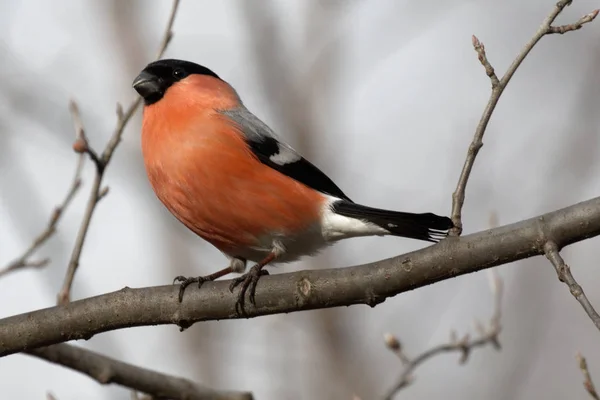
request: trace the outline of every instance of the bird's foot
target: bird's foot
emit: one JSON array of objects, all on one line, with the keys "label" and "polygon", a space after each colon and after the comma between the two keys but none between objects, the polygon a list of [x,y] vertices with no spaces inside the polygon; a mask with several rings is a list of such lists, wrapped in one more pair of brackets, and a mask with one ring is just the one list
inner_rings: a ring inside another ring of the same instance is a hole
[{"label": "bird's foot", "polygon": [[261,276],[269,275],[268,271],[262,269],[264,265],[257,264],[250,269],[246,274],[232,280],[229,289],[232,294],[235,287],[241,284],[241,286],[235,306],[236,312],[240,315],[245,315],[245,311],[244,307],[245,303],[245,295],[249,288],[249,302],[255,306],[255,292],[257,283]]},{"label": "bird's foot", "polygon": [[198,288],[200,288],[204,282],[211,281],[215,279],[213,276],[209,275],[208,276],[190,277],[178,276],[174,278],[173,284],[178,283],[176,282],[181,282],[179,293],[179,301],[181,304],[185,290],[188,286],[194,283],[198,283]]}]

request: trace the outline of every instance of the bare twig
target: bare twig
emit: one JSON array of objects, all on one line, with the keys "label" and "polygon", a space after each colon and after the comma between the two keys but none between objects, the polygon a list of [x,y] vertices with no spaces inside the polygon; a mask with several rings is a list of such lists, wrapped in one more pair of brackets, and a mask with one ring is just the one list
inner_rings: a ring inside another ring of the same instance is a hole
[{"label": "bare twig", "polygon": [[203,387],[189,380],[164,374],[122,362],[82,348],[64,344],[60,344],[26,351],[26,354],[81,372],[101,384],[116,384],[148,394],[156,398],[166,398],[176,400],[252,400],[252,395],[247,392],[235,392],[217,391]]},{"label": "bare twig", "polygon": [[410,385],[413,381],[412,373],[423,363],[433,357],[448,352],[460,352],[461,356],[459,360],[459,364],[464,364],[467,360],[472,350],[476,348],[491,345],[498,350],[500,349],[499,335],[501,331],[501,308],[503,289],[503,283],[494,270],[490,270],[490,285],[494,298],[494,311],[487,328],[480,323],[476,321],[476,328],[480,336],[478,339],[471,340],[469,334],[465,335],[462,339],[458,340],[455,332],[451,332],[451,339],[449,343],[434,347],[413,358],[408,357],[404,352],[398,340],[392,334],[386,334],[385,338],[385,342],[388,348],[397,355],[404,366],[403,370],[399,378],[392,388],[384,397],[386,400],[390,400],[402,389]]},{"label": "bare twig", "polygon": [[590,13],[580,18],[577,22],[570,24],[558,26],[551,26],[549,29],[549,33],[556,34],[562,34],[582,28],[583,25],[592,21],[595,19],[599,12],[599,10],[595,10]]},{"label": "bare twig", "polygon": [[[374,307],[389,297],[446,279],[542,254],[544,237],[552,237],[560,248],[600,234],[600,197],[524,221],[456,238],[448,238],[435,245],[388,259],[352,267],[312,270],[275,274],[261,278],[256,288],[256,306],[246,308],[248,317],[305,310],[364,304]],[[0,357],[28,349],[79,339],[88,339],[98,333],[129,327],[162,324],[176,324],[182,327],[188,327],[198,321],[240,318],[235,311],[236,298],[228,290],[229,280],[205,282],[201,289],[189,287],[183,303],[177,301],[179,288],[173,285],[136,289],[125,288],[119,291],[73,302],[65,306],[57,306],[0,319]]]},{"label": "bare twig", "polygon": [[[81,186],[81,176],[85,159],[81,153],[78,158],[73,179],[65,196],[62,202],[55,207],[45,228],[34,240],[26,251],[18,258],[10,262],[7,266],[0,270],[0,277],[22,268],[38,268],[46,266],[51,261],[47,258],[40,260],[30,260],[30,257],[55,233],[59,221],[68,207],[71,203],[74,197]],[[76,121],[74,115],[74,123],[76,128],[76,132],[79,132],[78,127],[78,121]]]},{"label": "bare twig", "polygon": [[[83,152],[87,153],[94,162],[96,166],[96,173],[82,222],[80,226],[62,287],[58,295],[58,304],[66,304],[70,302],[70,293],[76,271],[78,267],[83,247],[93,214],[98,203],[108,192],[108,188],[101,188],[104,172],[110,161],[122,137],[126,125],[139,107],[141,103],[141,99],[138,95],[136,98],[129,106],[125,112],[121,105],[117,104],[116,112],[117,116],[117,124],[114,132],[101,155],[99,157],[88,145],[84,135],[79,144]],[[172,29],[179,4],[179,0],[174,0],[172,6],[165,31],[157,53],[157,58],[161,58],[173,36]]]},{"label": "bare twig", "polygon": [[485,67],[486,75],[490,78],[492,85],[493,89],[497,87],[500,83],[500,82],[496,74],[494,69],[488,60],[485,50],[485,47],[474,34],[472,37],[472,44],[474,48],[478,55],[479,62]]},{"label": "bare twig", "polygon": [[596,390],[589,371],[586,359],[580,354],[577,354],[576,357],[580,368],[584,376],[584,381],[583,383],[584,387],[590,395],[594,400],[600,400],[600,396],[598,394]]},{"label": "bare twig", "polygon": [[99,159],[97,153],[93,149],[89,147],[88,141],[79,109],[79,107],[75,100],[72,99],[69,103],[69,109],[71,113],[74,124],[75,132],[75,140],[73,144],[73,150],[80,154],[87,154],[94,163],[97,169],[101,169],[102,167],[101,161]]},{"label": "bare twig", "polygon": [[597,328],[600,330],[600,317],[588,299],[583,290],[572,275],[570,268],[565,262],[560,254],[558,245],[552,241],[545,242],[544,249],[545,255],[555,268],[560,281],[565,283],[569,288],[572,295],[576,298]]},{"label": "bare twig", "polygon": [[477,127],[472,141],[468,149],[467,155],[455,190],[452,196],[452,210],[451,217],[455,225],[451,233],[459,236],[462,232],[462,208],[464,204],[466,186],[469,178],[477,155],[483,144],[482,140],[488,124],[501,95],[516,71],[529,53],[542,37],[549,34],[558,33],[563,33],[581,28],[583,24],[590,22],[598,15],[598,9],[588,14],[574,24],[555,27],[551,25],[557,17],[573,0],[562,0],[557,3],[530,40],[525,45],[499,81],[493,68],[487,58],[483,44],[473,35],[472,41],[479,59],[484,67],[492,85],[491,94]]}]

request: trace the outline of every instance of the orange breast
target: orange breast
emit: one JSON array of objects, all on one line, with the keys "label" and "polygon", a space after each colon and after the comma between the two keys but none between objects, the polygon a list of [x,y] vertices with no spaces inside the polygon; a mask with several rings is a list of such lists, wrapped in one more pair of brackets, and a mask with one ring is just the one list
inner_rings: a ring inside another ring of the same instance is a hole
[{"label": "orange breast", "polygon": [[223,251],[234,256],[237,249],[256,246],[262,238],[280,234],[285,236],[303,232],[319,220],[321,204],[326,200],[322,195],[264,165],[254,157],[239,132],[220,115],[213,111],[185,108],[176,108],[177,112],[166,111],[161,101],[145,109],[142,136],[142,149],[147,173],[151,184],[157,196],[174,215],[191,230]]}]

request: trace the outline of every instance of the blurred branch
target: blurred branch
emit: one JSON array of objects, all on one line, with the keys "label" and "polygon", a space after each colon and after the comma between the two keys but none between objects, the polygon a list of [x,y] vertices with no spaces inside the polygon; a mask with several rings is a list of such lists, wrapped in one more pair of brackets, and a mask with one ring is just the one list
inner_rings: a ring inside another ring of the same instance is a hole
[{"label": "blurred branch", "polygon": [[39,260],[30,260],[30,258],[48,239],[54,235],[59,221],[81,186],[81,175],[84,163],[84,158],[81,154],[78,158],[74,176],[65,197],[61,203],[55,207],[45,228],[34,240],[26,251],[19,257],[0,270],[0,277],[19,269],[28,268],[38,268],[46,266],[51,261],[47,258]]},{"label": "blurred branch", "polygon": [[565,283],[569,288],[572,295],[576,298],[597,328],[600,330],[600,317],[588,299],[583,290],[572,275],[570,268],[565,262],[560,254],[558,245],[552,241],[548,241],[544,246],[545,255],[555,268],[560,281]]},{"label": "blurred branch", "polygon": [[460,352],[461,356],[459,360],[460,365],[466,363],[472,350],[476,348],[491,345],[498,350],[500,350],[499,335],[501,331],[501,307],[503,291],[503,282],[495,272],[491,269],[490,274],[490,285],[492,293],[494,297],[494,312],[487,328],[483,326],[480,322],[476,321],[476,328],[480,337],[472,341],[467,333],[462,339],[458,340],[455,331],[451,332],[451,339],[449,343],[434,347],[413,358],[407,357],[403,351],[401,344],[395,336],[388,334],[384,336],[387,347],[396,354],[404,365],[404,368],[397,382],[383,399],[390,400],[401,390],[413,382],[412,372],[423,363],[433,357],[448,352]]},{"label": "blurred branch", "polygon": [[[426,248],[388,259],[353,267],[302,271],[265,276],[257,283],[256,306],[245,309],[248,316],[256,316],[367,303],[372,308],[389,297],[446,279],[538,255],[544,254],[544,238],[551,237],[560,248],[600,234],[600,197],[516,223],[461,237],[451,237]],[[185,328],[198,321],[240,318],[235,311],[236,298],[228,291],[230,280],[205,282],[201,289],[190,287],[182,304],[178,300],[179,287],[174,285],[137,289],[125,288],[119,291],[74,302],[64,306],[57,306],[10,317],[0,320],[0,356],[38,347],[76,339],[88,339],[98,333],[129,327],[162,324],[175,324]]]},{"label": "blurred branch", "polygon": [[[105,170],[109,163],[120,141],[125,128],[127,124],[141,103],[141,98],[137,95],[135,99],[124,112],[121,105],[117,103],[117,125],[113,134],[101,155],[98,155],[94,150],[89,147],[82,130],[81,129],[82,137],[77,139],[74,145],[75,150],[83,153],[87,153],[94,162],[96,166],[96,172],[94,180],[84,216],[79,229],[71,257],[68,266],[63,285],[58,295],[58,304],[66,304],[70,302],[70,293],[76,271],[79,265],[79,261],[83,247],[93,214],[98,203],[107,192],[107,188],[101,189],[101,185]],[[156,58],[161,58],[173,36],[172,29],[180,0],[174,0],[165,31],[158,50]]]},{"label": "blurred branch", "polygon": [[26,354],[81,372],[101,384],[116,384],[148,394],[155,398],[166,398],[176,400],[251,400],[253,396],[249,393],[237,392],[221,392],[202,387],[189,380],[164,374],[122,362],[85,349],[65,344],[59,344],[43,348],[27,350]]},{"label": "blurred branch", "polygon": [[451,217],[455,225],[452,234],[457,235],[462,234],[462,208],[464,204],[466,186],[469,178],[477,155],[483,144],[482,140],[488,124],[501,95],[516,71],[529,53],[542,37],[549,34],[562,33],[578,29],[584,24],[592,21],[598,15],[598,10],[589,13],[573,24],[554,27],[552,24],[565,7],[571,4],[573,0],[560,0],[555,5],[552,11],[546,18],[530,40],[526,44],[509,67],[502,78],[498,79],[486,55],[484,46],[474,35],[472,40],[479,59],[491,81],[492,92],[476,129],[473,140],[468,149],[466,159],[455,190],[452,196],[452,210]]},{"label": "blurred branch", "polygon": [[82,119],[80,114],[79,107],[75,100],[71,100],[69,103],[69,110],[70,110],[75,129],[75,140],[73,144],[73,150],[80,154],[87,154],[94,163],[97,168],[102,168],[101,162],[98,157],[97,153],[88,145],[88,141]]},{"label": "blurred branch", "polygon": [[597,392],[594,384],[591,378],[586,360],[581,354],[577,354],[576,358],[578,362],[579,366],[584,376],[584,381],[583,383],[584,387],[588,392],[592,398],[596,400],[600,400],[600,397]]}]

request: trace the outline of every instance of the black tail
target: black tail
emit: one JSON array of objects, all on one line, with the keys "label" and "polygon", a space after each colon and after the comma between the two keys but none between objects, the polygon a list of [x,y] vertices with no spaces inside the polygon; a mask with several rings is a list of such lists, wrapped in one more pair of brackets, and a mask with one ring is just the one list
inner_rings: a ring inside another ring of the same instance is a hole
[{"label": "black tail", "polygon": [[332,206],[332,210],[337,214],[370,222],[379,226],[387,230],[393,235],[427,241],[433,242],[437,242],[447,236],[448,230],[454,226],[450,218],[436,215],[432,213],[427,213],[419,214],[391,211],[364,206],[348,201],[343,200],[335,202]]}]

